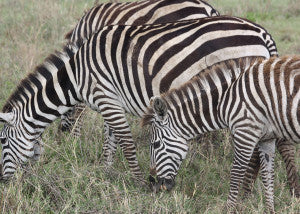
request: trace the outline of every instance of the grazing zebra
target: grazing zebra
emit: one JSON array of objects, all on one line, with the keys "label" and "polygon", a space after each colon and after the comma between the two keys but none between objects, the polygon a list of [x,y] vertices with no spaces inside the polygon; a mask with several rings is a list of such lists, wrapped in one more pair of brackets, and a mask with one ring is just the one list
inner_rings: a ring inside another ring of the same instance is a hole
[{"label": "grazing zebra", "polygon": [[[142,1],[119,3],[108,3],[100,4],[90,9],[80,20],[77,24],[76,27],[66,34],[65,38],[70,42],[80,47],[85,41],[89,39],[91,35],[106,26],[111,25],[134,25],[164,23],[184,20],[214,16],[219,16],[219,13],[215,9],[205,2],[200,0],[146,0]],[[81,129],[84,117],[85,104],[81,103],[61,117],[61,122],[59,128],[62,131],[70,131],[74,137],[80,137],[81,133]]]},{"label": "grazing zebra", "polygon": [[274,168],[275,142],[281,140],[296,143],[300,143],[300,57],[292,57],[272,58],[264,61],[260,58],[248,57],[239,59],[226,61],[212,67],[190,81],[178,89],[171,90],[160,97],[154,97],[151,106],[142,121],[142,125],[151,124],[151,174],[157,174],[158,182],[155,189],[161,186],[169,190],[175,185],[174,179],[180,166],[188,151],[188,145],[187,141],[203,133],[228,127],[232,135],[234,146],[234,159],[231,172],[229,196],[227,202],[228,208],[234,208],[239,190],[239,185],[242,181],[246,170],[255,147],[258,146],[261,168],[262,179],[265,190],[266,204],[271,213],[274,213],[273,191],[274,179]]},{"label": "grazing zebra", "polygon": [[[135,26],[109,26],[96,33],[77,50],[72,45],[65,48],[64,52],[53,55],[33,73],[23,80],[17,89],[7,101],[0,116],[6,124],[0,135],[3,140],[2,146],[3,170],[3,177],[9,177],[15,170],[17,165],[24,162],[33,155],[32,147],[33,143],[43,132],[46,127],[54,120],[67,112],[79,102],[83,102],[93,109],[101,113],[106,125],[105,145],[120,145],[132,171],[137,178],[142,177],[136,157],[136,152],[129,126],[125,116],[125,111],[140,117],[146,112],[150,99],[154,95],[158,95],[187,81],[204,69],[216,63],[229,59],[250,56],[259,56],[267,58],[277,54],[276,46],[271,36],[261,27],[244,19],[235,17],[222,16],[162,24]],[[103,149],[105,162],[112,160],[116,147]],[[71,46],[75,50],[69,50]]]},{"label": "grazing zebra", "polygon": [[[90,9],[80,20],[75,27],[66,35],[66,39],[70,42],[80,47],[85,41],[89,39],[91,35],[103,27],[114,24],[140,25],[147,23],[165,23],[180,20],[184,20],[196,18],[202,18],[212,16],[219,16],[219,12],[215,10],[212,6],[203,1],[197,0],[148,0],[143,1],[120,3],[110,3],[100,4]],[[86,107],[84,103],[80,103],[65,114],[61,116],[61,122],[59,128],[62,131],[69,131],[75,137],[80,137],[81,133],[81,129],[86,110]],[[279,142],[278,149],[286,164],[289,184],[292,194],[295,190],[295,196],[300,197],[300,188],[297,177],[297,172],[294,159],[295,149],[293,145],[286,144],[282,142]],[[259,167],[259,164],[251,164],[248,175],[249,180],[244,186],[246,193],[250,192],[252,185],[247,185],[255,180]],[[108,146],[106,142],[104,148],[108,149],[117,147],[113,144]],[[110,131],[105,129],[109,126],[104,125],[106,134]],[[252,162],[257,163],[258,160],[253,159]]]}]

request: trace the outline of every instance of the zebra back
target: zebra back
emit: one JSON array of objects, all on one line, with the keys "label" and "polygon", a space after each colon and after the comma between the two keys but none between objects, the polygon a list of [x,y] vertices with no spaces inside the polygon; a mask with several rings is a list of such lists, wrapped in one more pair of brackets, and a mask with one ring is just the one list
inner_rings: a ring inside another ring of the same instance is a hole
[{"label": "zebra back", "polygon": [[[249,56],[261,56],[267,58],[277,54],[276,46],[271,36],[261,27],[247,20],[235,17],[222,16],[184,21],[173,23],[151,25],[135,26],[109,26],[96,33],[82,49],[94,51],[94,57],[91,68],[96,68],[111,86],[117,93],[120,101],[126,110],[131,113],[139,116],[143,115],[151,97],[162,93],[181,84],[186,82],[206,68],[214,64],[225,60]],[[82,91],[90,91],[89,84],[81,81],[80,85]],[[90,55],[81,55],[84,58]],[[110,56],[103,53],[111,53]],[[86,96],[92,96],[92,94],[86,94]]]},{"label": "zebra back", "polygon": [[111,25],[141,25],[147,23],[165,23],[169,22],[214,16],[218,16],[220,14],[216,10],[207,3],[200,0],[144,0],[142,1],[120,3],[104,3],[93,7],[82,17],[75,27],[75,28],[66,34],[65,38],[73,43],[77,43],[77,46],[81,46],[83,42],[89,39],[91,35],[106,26]]},{"label": "zebra back", "polygon": [[[66,34],[65,38],[79,47],[96,32],[106,26],[118,24],[121,25],[138,25],[156,23],[164,23],[212,16],[219,16],[218,12],[206,2],[199,0],[144,0],[142,1],[119,3],[105,3],[97,5],[89,10],[80,20],[75,27],[70,32]],[[85,109],[83,104],[78,104],[72,111],[67,114],[62,116],[59,131],[70,131],[73,136],[78,137],[80,136],[81,125],[83,121]]]}]

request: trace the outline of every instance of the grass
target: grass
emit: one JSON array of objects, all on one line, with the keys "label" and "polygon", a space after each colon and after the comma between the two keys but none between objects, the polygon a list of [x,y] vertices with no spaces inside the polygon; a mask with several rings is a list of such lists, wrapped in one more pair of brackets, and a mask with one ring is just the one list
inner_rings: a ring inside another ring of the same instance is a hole
[{"label": "grass", "polygon": [[[147,187],[141,186],[132,179],[122,152],[118,151],[112,169],[105,169],[100,163],[103,138],[103,122],[100,116],[94,112],[89,112],[85,121],[83,133],[78,142],[65,133],[59,138],[57,131],[58,122],[53,123],[42,136],[45,143],[45,152],[40,161],[36,163],[31,163],[25,168],[17,172],[14,181],[0,185],[0,212],[5,213],[220,213],[224,212],[224,207],[229,189],[229,173],[233,155],[229,136],[226,131],[218,132],[213,137],[209,136],[203,140],[209,142],[199,144],[195,142],[191,143],[189,155],[183,165],[176,180],[177,184],[173,191],[154,194],[149,191]],[[20,80],[54,50],[59,49],[64,42],[63,36],[74,26],[85,10],[93,6],[95,0],[0,0],[1,11],[0,16],[0,87],[0,106],[1,108]],[[262,25],[273,35],[281,55],[288,54],[300,54],[300,6],[298,0],[255,0],[251,1],[237,0],[213,0],[208,1],[223,14],[227,14],[245,17]],[[278,213],[300,213],[300,204],[298,200],[290,196],[286,180],[286,173],[281,159],[278,154],[276,158],[275,193],[275,208]],[[139,118],[129,117],[134,139],[137,144],[138,156],[141,167],[146,177],[149,170],[149,159],[147,139],[149,134],[148,130],[139,128]],[[259,179],[255,185],[253,195],[248,199],[240,202],[239,208],[242,213],[264,213],[264,201],[262,183]],[[297,163],[298,167],[300,162],[298,145]]]}]

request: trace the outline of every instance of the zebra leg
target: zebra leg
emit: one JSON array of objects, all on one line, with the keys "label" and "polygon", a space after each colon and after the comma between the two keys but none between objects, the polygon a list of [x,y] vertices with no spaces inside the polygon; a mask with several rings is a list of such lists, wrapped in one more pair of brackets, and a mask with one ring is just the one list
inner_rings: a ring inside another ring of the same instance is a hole
[{"label": "zebra leg", "polygon": [[103,147],[102,152],[104,165],[106,166],[110,166],[113,164],[114,158],[115,153],[117,148],[117,141],[113,133],[112,129],[110,129],[108,125],[104,122],[104,130],[105,138]]},{"label": "zebra leg", "polygon": [[274,208],[274,166],[275,148],[275,144],[276,140],[267,140],[269,141],[259,142],[259,152],[260,160],[261,172],[262,180],[264,187],[265,191],[266,203],[268,209],[269,209],[270,213],[275,213]]},{"label": "zebra leg", "polygon": [[32,158],[34,161],[38,161],[40,158],[40,157],[44,151],[43,144],[43,140],[42,142],[41,136],[34,144],[33,148],[34,150],[34,154]]},{"label": "zebra leg", "polygon": [[235,213],[237,199],[239,192],[240,184],[244,183],[243,180],[251,158],[252,154],[259,139],[257,132],[257,130],[246,129],[240,129],[242,130],[235,129],[233,134],[234,150],[234,159],[231,171],[230,178],[230,189],[227,201],[227,208],[230,213]]},{"label": "zebra leg", "polygon": [[70,132],[73,137],[78,138],[81,136],[81,130],[83,122],[83,119],[86,113],[86,105],[83,103],[79,103],[65,114],[61,116],[61,121],[59,127],[59,132]]},{"label": "zebra leg", "polygon": [[288,182],[290,187],[290,190],[291,194],[298,198],[300,197],[300,192],[299,177],[298,177],[296,165],[295,160],[295,156],[296,150],[295,146],[291,143],[287,141],[283,140],[279,140],[276,145],[278,150],[282,157],[286,165],[287,177]]},{"label": "zebra leg", "polygon": [[74,117],[74,122],[71,129],[71,135],[76,138],[79,138],[81,135],[81,129],[83,125],[83,121],[85,116],[87,112],[87,108],[85,104],[84,103],[80,103],[75,106],[75,109],[73,119]]},{"label": "zebra leg", "polygon": [[[132,137],[130,128],[126,118],[124,109],[122,107],[110,104],[106,101],[106,107],[102,108],[101,113],[106,124],[109,128],[107,133],[108,135],[111,131],[114,141],[108,141],[113,142],[117,141],[119,145],[120,145],[126,159],[127,159],[129,167],[131,171],[138,180],[145,181],[142,175],[137,159],[136,154],[136,149]],[[110,135],[105,138],[110,139]],[[106,145],[107,147],[107,142]]]},{"label": "zebra leg", "polygon": [[67,112],[65,114],[61,115],[61,119],[60,124],[58,128],[58,131],[61,132],[70,132],[72,128],[73,124],[74,126],[75,121],[74,118],[75,108],[76,107],[72,108]]},{"label": "zebra leg", "polygon": [[258,175],[259,170],[260,166],[260,162],[259,155],[258,147],[255,147],[247,169],[245,173],[244,180],[243,184],[244,194],[243,198],[247,198],[251,193],[253,188],[254,183]]},{"label": "zebra leg", "polygon": [[[295,162],[295,154],[296,150],[294,145],[287,141],[283,140],[280,140],[276,142],[276,144],[277,148],[283,159],[286,165],[287,177],[287,178],[290,188],[291,195],[295,195],[295,197],[299,198],[300,196],[300,190],[299,179]],[[244,194],[244,198],[248,197],[252,190],[253,184],[255,182],[260,166],[260,164],[258,148],[256,147],[254,151],[247,170],[245,176],[244,182],[243,184]]]}]

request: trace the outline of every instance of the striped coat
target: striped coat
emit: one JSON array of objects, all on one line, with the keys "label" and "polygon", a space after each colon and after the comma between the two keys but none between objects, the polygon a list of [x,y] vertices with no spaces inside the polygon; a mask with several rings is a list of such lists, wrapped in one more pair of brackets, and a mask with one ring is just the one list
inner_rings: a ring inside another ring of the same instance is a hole
[{"label": "striped coat", "polygon": [[[79,21],[75,27],[66,36],[69,42],[77,44],[80,46],[94,33],[105,26],[115,24],[138,25],[149,23],[165,23],[173,21],[207,17],[212,16],[219,16],[219,13],[210,5],[203,1],[185,0],[157,0],[153,1],[143,1],[120,3],[114,3],[100,4],[90,9]],[[61,121],[59,130],[66,131],[71,131],[71,134],[75,137],[80,137],[82,124],[86,111],[86,105],[82,103],[77,105],[68,112],[61,116]],[[286,164],[287,169],[288,181],[291,188],[291,193],[295,192],[296,196],[300,197],[300,188],[297,177],[297,173],[294,160],[295,148],[281,141],[278,144],[278,149]],[[246,177],[249,178],[244,187],[247,194],[251,191],[251,184],[255,179],[258,173],[259,168],[257,163],[258,159],[253,158],[249,167],[250,167]],[[114,151],[115,145],[105,145],[104,148],[112,148]],[[108,133],[107,127],[105,124],[105,133]],[[253,157],[258,157],[255,153]],[[299,191],[294,191],[298,189]]]},{"label": "striped coat", "polygon": [[[78,49],[66,47],[64,52],[53,55],[32,74],[27,77],[9,99],[3,109],[3,114],[0,118],[9,123],[18,124],[5,126],[2,135],[5,140],[3,145],[10,144],[27,145],[28,149],[15,153],[11,153],[11,147],[5,151],[6,155],[3,161],[4,176],[8,177],[13,173],[17,165],[15,160],[19,160],[23,163],[34,154],[30,149],[34,144],[35,139],[41,135],[46,127],[55,119],[66,112],[79,102],[83,102],[103,116],[106,128],[105,145],[120,145],[132,171],[138,177],[142,177],[136,157],[136,152],[128,123],[125,116],[125,111],[140,117],[145,113],[151,97],[159,94],[184,83],[207,67],[219,62],[233,58],[249,56],[260,56],[266,58],[277,54],[276,46],[270,35],[261,27],[242,18],[222,16],[216,17],[154,25],[130,26],[109,26],[96,33]],[[105,162],[110,162],[114,154],[115,148],[104,147]],[[15,139],[15,133],[21,136]],[[12,164],[9,168],[8,163]]]},{"label": "striped coat", "polygon": [[273,199],[275,143],[282,140],[292,143],[300,143],[300,57],[284,57],[265,60],[258,58],[245,58],[229,61],[213,66],[178,89],[172,90],[161,96],[153,99],[152,106],[143,119],[143,124],[151,124],[151,174],[157,174],[159,180],[154,189],[161,187],[161,185],[170,190],[174,185],[174,180],[181,163],[186,156],[188,149],[187,141],[202,133],[228,127],[232,135],[234,146],[234,160],[231,172],[229,196],[227,202],[228,208],[235,207],[240,185],[243,181],[246,170],[255,147],[258,147],[262,172],[261,171],[265,192],[267,206],[270,212],[274,214],[274,203]]},{"label": "striped coat", "polygon": [[[219,16],[219,13],[215,9],[205,2],[200,0],[144,0],[142,1],[119,3],[106,3],[97,5],[89,10],[79,21],[74,28],[65,36],[69,43],[75,44],[79,47],[95,33],[106,26],[113,25],[134,25],[164,23],[199,18],[214,16]],[[64,131],[71,131],[72,136],[79,137],[81,129],[86,107],[84,104],[78,104],[67,113],[62,116],[59,130]]]}]

